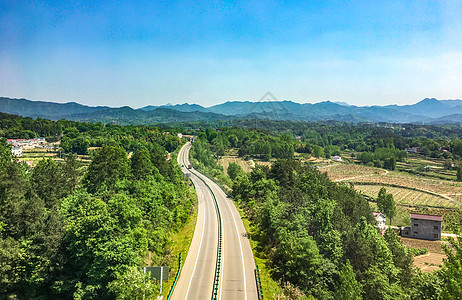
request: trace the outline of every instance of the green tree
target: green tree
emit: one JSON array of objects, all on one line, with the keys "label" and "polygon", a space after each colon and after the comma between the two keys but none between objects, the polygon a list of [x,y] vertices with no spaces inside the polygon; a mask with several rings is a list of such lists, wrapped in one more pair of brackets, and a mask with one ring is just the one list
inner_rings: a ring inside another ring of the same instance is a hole
[{"label": "green tree", "polygon": [[136,151],[131,159],[131,166],[132,172],[135,178],[139,180],[144,179],[151,175],[155,167],[154,166],[151,161],[149,152],[148,151],[143,149],[144,150],[140,150]]},{"label": "green tree", "polygon": [[127,300],[132,299],[136,300],[153,299],[158,295],[159,288],[155,281],[151,280],[148,273],[144,273],[135,267],[132,267],[127,269],[124,273],[117,273],[115,280],[109,283],[108,290],[114,295],[115,299],[120,300]]},{"label": "green tree", "polygon": [[99,149],[89,166],[83,180],[85,186],[89,192],[94,193],[99,190],[109,189],[113,189],[119,180],[128,179],[130,175],[130,162],[124,149],[119,146],[113,146],[105,145],[100,149]]},{"label": "green tree", "polygon": [[66,184],[66,179],[63,175],[61,167],[55,162],[50,158],[46,158],[41,160],[33,170],[31,179],[32,187],[34,191],[38,196],[44,200],[47,207],[50,208],[55,206],[58,204],[58,200],[67,195],[68,191]]},{"label": "green tree", "polygon": [[321,266],[323,261],[315,241],[310,236],[303,232],[297,233],[281,230],[279,235],[281,240],[275,252],[273,261],[274,273],[284,281],[289,281],[296,285],[309,289],[317,284],[319,272],[318,271]]},{"label": "green tree", "polygon": [[377,201],[377,205],[379,210],[386,215],[386,217],[390,220],[390,224],[391,226],[392,219],[396,214],[396,204],[393,198],[393,195],[387,193],[385,188],[383,186],[378,193]]},{"label": "green tree", "polygon": [[441,298],[451,300],[462,299],[462,235],[460,231],[459,227],[455,227],[454,232],[457,236],[457,240],[449,236],[448,241],[449,245],[445,244],[442,244],[443,249],[447,257],[444,261],[441,270],[440,276],[442,280],[442,287]]},{"label": "green tree", "polygon": [[354,271],[348,259],[346,263],[341,266],[339,272],[339,277],[338,286],[335,294],[334,295],[335,300],[362,300],[362,288],[361,284],[356,280]]},{"label": "green tree", "polygon": [[442,299],[441,297],[442,281],[439,275],[439,273],[435,272],[429,273],[420,273],[416,276],[412,278],[412,284],[413,288],[411,291],[411,299],[414,300],[422,300],[420,299],[435,300]]},{"label": "green tree", "polygon": [[398,276],[401,283],[404,287],[410,288],[412,284],[413,271],[413,267],[412,265],[413,261],[413,257],[408,248],[403,245],[399,237],[393,229],[388,228],[385,232],[384,237],[393,256],[393,262],[396,267],[399,268],[399,272]]},{"label": "green tree", "polygon": [[230,163],[229,163],[227,171],[228,174],[231,179],[232,180],[236,179],[240,174],[243,174],[243,171],[241,167],[237,164],[233,162],[232,162]]},{"label": "green tree", "polygon": [[459,166],[457,169],[457,181],[462,181],[462,166]]},{"label": "green tree", "polygon": [[316,158],[323,157],[324,155],[324,151],[323,147],[317,145],[313,145],[313,156],[318,157]]},{"label": "green tree", "polygon": [[74,192],[80,182],[80,178],[81,178],[83,172],[81,163],[77,160],[77,156],[74,154],[69,154],[65,156],[65,162],[62,166],[62,173],[67,185],[67,187],[70,193]]}]

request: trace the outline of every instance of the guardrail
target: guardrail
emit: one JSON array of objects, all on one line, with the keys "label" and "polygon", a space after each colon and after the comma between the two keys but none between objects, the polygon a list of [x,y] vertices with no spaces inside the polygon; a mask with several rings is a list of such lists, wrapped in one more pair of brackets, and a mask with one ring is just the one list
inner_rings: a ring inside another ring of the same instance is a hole
[{"label": "guardrail", "polygon": [[179,256],[179,265],[178,270],[171,288],[167,297],[167,300],[171,300],[170,299],[173,293],[174,288],[178,280],[180,273],[182,265],[182,254],[180,251]]},{"label": "guardrail", "polygon": [[[218,298],[221,269],[222,259],[222,245],[223,241],[221,212],[220,211],[216,197],[209,185],[199,176],[193,172],[192,168],[188,170],[197,176],[205,185],[209,190],[212,195],[217,213],[218,223],[218,239],[217,256],[215,272],[214,279],[214,283],[212,293],[212,300],[217,300]],[[196,171],[209,178],[208,176],[197,170]],[[183,156],[183,163],[185,162]]]},{"label": "guardrail", "polygon": [[229,193],[227,189],[223,187],[220,183],[213,178],[203,172],[198,169],[194,169],[198,172],[205,176],[209,179],[211,180],[218,185],[229,198],[234,199],[232,195]]},{"label": "guardrail", "polygon": [[258,265],[256,265],[255,273],[256,279],[257,288],[258,298],[259,300],[263,300],[263,296],[261,283],[259,271]]}]

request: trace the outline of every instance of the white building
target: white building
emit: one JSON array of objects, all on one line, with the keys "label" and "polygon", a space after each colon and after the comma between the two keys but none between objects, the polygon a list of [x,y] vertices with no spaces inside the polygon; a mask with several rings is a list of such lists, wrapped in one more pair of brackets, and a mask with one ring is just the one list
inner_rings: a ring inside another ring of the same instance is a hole
[{"label": "white building", "polygon": [[343,161],[341,160],[343,159],[339,156],[331,156],[331,160],[339,162]]},{"label": "white building", "polygon": [[373,214],[375,219],[377,222],[377,228],[381,231],[385,230],[386,228],[386,224],[385,226],[386,219],[385,215],[380,212],[374,212]]},{"label": "white building", "polygon": [[22,147],[18,146],[12,146],[11,150],[13,155],[14,156],[18,157],[22,156],[23,152],[23,151]]}]

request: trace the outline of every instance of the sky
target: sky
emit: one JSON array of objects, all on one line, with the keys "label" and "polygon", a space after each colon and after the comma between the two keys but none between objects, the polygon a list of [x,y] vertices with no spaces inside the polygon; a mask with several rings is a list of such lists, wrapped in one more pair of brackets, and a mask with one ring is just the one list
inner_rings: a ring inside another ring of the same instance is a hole
[{"label": "sky", "polygon": [[338,1],[122,1],[65,1],[1,0],[0,5],[0,96],[58,102],[73,101],[88,105],[127,106],[136,107],[188,102],[208,106],[233,100],[258,101],[268,90],[278,99],[298,102],[343,101],[356,105],[413,104],[425,98],[462,99],[462,0]]}]

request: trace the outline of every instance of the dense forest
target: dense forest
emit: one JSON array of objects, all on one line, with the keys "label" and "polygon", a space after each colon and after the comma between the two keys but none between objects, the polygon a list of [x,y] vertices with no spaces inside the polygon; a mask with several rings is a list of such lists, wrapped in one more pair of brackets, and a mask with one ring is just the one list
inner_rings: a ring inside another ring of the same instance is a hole
[{"label": "dense forest", "polygon": [[[340,131],[332,130],[323,135],[321,130],[317,131],[318,142],[312,143],[314,138],[297,141],[286,133],[273,135],[260,130],[249,130],[234,128],[224,128],[220,131],[207,130],[199,133],[191,152],[195,165],[231,188],[236,201],[244,210],[246,215],[257,229],[254,237],[258,242],[259,254],[266,257],[274,279],[282,284],[295,286],[297,297],[314,299],[459,299],[462,294],[461,278],[462,248],[461,240],[451,240],[450,244],[444,247],[448,258],[439,272],[422,273],[411,265],[417,250],[405,247],[394,230],[388,228],[383,236],[379,234],[368,201],[349,185],[334,183],[328,177],[309,164],[291,158],[295,149],[307,149],[311,154],[325,137],[333,136],[322,145],[327,148],[331,145],[341,148],[346,147],[334,140],[342,135]],[[381,128],[362,129],[354,127],[358,132],[352,140],[373,151],[372,155],[402,159],[402,151],[396,148],[415,146],[417,142],[433,144],[434,140],[414,137],[367,135],[363,132],[386,131]],[[245,173],[238,164],[230,163],[225,176],[222,168],[215,159],[231,148],[237,148],[240,156],[246,155],[268,159],[272,157],[273,149],[287,147],[287,158],[277,155],[271,166],[258,166],[249,173]],[[455,149],[460,140],[443,140],[455,158],[460,155]],[[454,230],[458,234],[459,226],[455,224]]]},{"label": "dense forest", "polygon": [[191,125],[183,124],[183,131],[196,134],[211,145],[211,150],[218,156],[222,156],[229,147],[237,149],[240,157],[257,157],[267,160],[285,158],[292,158],[295,152],[316,157],[328,158],[346,151],[357,155],[356,159],[363,164],[392,170],[396,169],[397,162],[403,162],[407,157],[406,148],[418,148],[421,155],[432,158],[444,160],[446,169],[457,168],[462,157],[462,130],[457,126],[450,125],[440,126],[429,126],[406,124],[406,127],[390,128],[367,124],[358,125],[345,123],[329,122],[303,122],[265,121],[263,129],[248,129],[253,124],[242,121],[245,127],[222,127],[218,133],[212,128],[199,131],[191,130]]},{"label": "dense forest", "polygon": [[[461,293],[460,280],[455,279],[462,275],[460,268],[461,258],[461,241],[452,243],[458,250],[458,256],[445,264],[440,272],[428,274],[419,274],[412,266],[413,252],[402,244],[394,230],[388,228],[383,237],[378,233],[369,203],[349,186],[332,183],[325,175],[310,167],[293,160],[279,160],[270,168],[258,167],[249,174],[238,173],[233,186],[233,194],[246,210],[248,216],[261,232],[259,239],[273,269],[273,276],[278,280],[289,282],[298,287],[306,294],[318,299],[420,299],[448,299]],[[448,247],[447,254],[453,255]]]},{"label": "dense forest", "polygon": [[[55,122],[40,119],[36,120],[2,115],[1,122],[1,135],[6,137],[25,138],[44,136],[51,140],[61,140],[64,152],[68,152],[63,162],[45,158],[32,168],[11,155],[11,147],[3,137],[0,142],[0,299],[124,299],[151,298],[158,293],[157,285],[136,268],[148,265],[165,265],[172,256],[169,235],[181,228],[188,219],[194,204],[195,195],[185,180],[175,160],[167,160],[167,151],[173,151],[181,144],[176,135],[163,134],[158,128],[71,122],[63,120]],[[85,153],[90,145],[101,146],[92,155],[88,167],[82,166],[75,153]],[[127,149],[134,153],[130,159],[127,155]],[[83,139],[84,147],[79,144]]]}]

